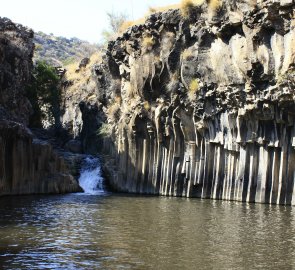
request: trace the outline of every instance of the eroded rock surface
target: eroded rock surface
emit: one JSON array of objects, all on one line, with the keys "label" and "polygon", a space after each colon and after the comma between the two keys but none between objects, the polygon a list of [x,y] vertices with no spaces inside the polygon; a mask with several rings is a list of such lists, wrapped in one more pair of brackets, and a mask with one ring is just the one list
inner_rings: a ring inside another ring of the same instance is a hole
[{"label": "eroded rock surface", "polygon": [[0,18],[0,116],[4,116],[11,119],[27,124],[31,111],[31,106],[27,98],[25,98],[25,85],[30,81],[32,66],[32,58],[34,45],[32,41],[33,35],[32,31],[20,25],[16,25],[8,19],[4,18]]},{"label": "eroded rock surface", "polygon": [[110,43],[103,62],[94,68],[97,82],[99,100],[107,117],[104,127],[109,132],[104,139],[104,152],[107,156],[106,166],[112,186],[118,190],[128,192],[207,198],[281,204],[295,204],[294,176],[295,172],[295,102],[294,82],[295,72],[295,38],[294,1],[237,1],[223,1],[221,8],[213,11],[205,3],[191,11],[189,18],[184,19],[178,9],[151,15],[144,25],[133,26],[121,37]]},{"label": "eroded rock surface", "polygon": [[32,41],[33,35],[32,31],[14,23],[7,19],[0,18],[0,195],[43,193],[61,193],[79,191],[81,190],[77,182],[69,172],[64,160],[53,150],[52,146],[44,141],[36,139],[26,126],[28,122],[31,111],[31,104],[25,96],[25,88],[31,77],[33,48],[34,46]]}]

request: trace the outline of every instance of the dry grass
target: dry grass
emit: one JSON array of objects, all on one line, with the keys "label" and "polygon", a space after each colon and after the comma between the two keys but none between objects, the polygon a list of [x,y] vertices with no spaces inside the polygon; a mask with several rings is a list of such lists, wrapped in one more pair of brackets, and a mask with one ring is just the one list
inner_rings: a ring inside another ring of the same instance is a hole
[{"label": "dry grass", "polygon": [[121,34],[125,32],[126,32],[127,29],[135,25],[144,24],[144,23],[146,20],[146,16],[137,20],[131,21],[126,21],[120,26],[119,30],[119,34]]},{"label": "dry grass", "polygon": [[[193,7],[200,6],[204,4],[205,0],[183,0],[178,4],[174,4],[165,6],[153,7],[149,7],[148,11],[143,18],[138,19],[133,21],[127,21],[125,22],[120,26],[119,33],[120,34],[124,33],[129,27],[140,24],[144,24],[148,16],[154,13],[160,12],[164,12],[170,9],[180,9],[181,13],[182,13],[183,17],[187,18],[190,14],[193,8]],[[222,0],[209,0],[208,7],[211,11],[215,11],[219,9],[222,5]]]},{"label": "dry grass", "polygon": [[90,58],[89,64],[84,68],[83,68],[80,70],[78,70],[79,63],[74,63],[70,64],[65,67],[67,71],[66,73],[66,77],[68,80],[75,81],[79,81],[84,82],[91,77],[91,68],[94,64],[98,63],[102,60],[100,51],[96,53],[94,53]]},{"label": "dry grass", "polygon": [[99,63],[102,59],[101,53],[99,52],[92,54],[90,58],[90,61],[88,65],[90,66],[94,66],[92,65]]},{"label": "dry grass", "polygon": [[188,91],[188,97],[190,101],[193,101],[195,98],[196,94],[199,90],[199,88],[200,88],[198,79],[195,79],[191,80]]},{"label": "dry grass", "polygon": [[112,121],[116,121],[119,120],[120,114],[120,103],[118,103],[114,102],[114,103],[109,105],[107,111],[109,117]]},{"label": "dry grass", "polygon": [[221,9],[222,4],[222,0],[210,0],[208,6],[209,10],[213,11],[217,11],[220,7]]},{"label": "dry grass", "polygon": [[169,82],[168,84],[167,82],[166,89],[167,91],[172,92],[177,91],[179,87],[180,77],[179,70],[177,70],[177,71],[173,73]]},{"label": "dry grass", "polygon": [[[193,7],[200,6],[204,4],[205,0],[183,0],[178,4],[174,4],[165,6],[153,7],[149,7],[148,11],[143,18],[140,18],[136,20],[132,21],[126,21],[120,26],[119,33],[117,34],[121,34],[125,32],[128,28],[133,26],[135,25],[144,24],[148,16],[154,13],[160,12],[164,12],[170,9],[180,9],[181,13],[182,13],[183,17],[187,18],[190,14],[193,8]],[[209,0],[208,3],[208,7],[210,11],[215,11],[219,9],[222,5],[222,0]]]},{"label": "dry grass", "polygon": [[204,0],[182,0],[179,7],[182,15],[184,18],[188,18],[190,15],[192,11],[195,6],[199,6],[203,4],[206,1]]},{"label": "dry grass", "polygon": [[112,131],[111,125],[106,123],[103,123],[99,129],[97,131],[97,135],[99,136],[106,137],[111,135]]},{"label": "dry grass", "polygon": [[181,55],[181,56],[184,61],[188,61],[192,59],[193,58],[193,54],[191,50],[186,49],[186,50],[183,51]]},{"label": "dry grass", "polygon": [[147,101],[146,100],[143,104],[144,109],[147,111],[149,111],[151,108],[150,103]]},{"label": "dry grass", "polygon": [[120,26],[119,33],[120,34],[124,33],[129,27],[131,27],[135,25],[144,24],[148,16],[154,13],[167,11],[167,10],[171,9],[175,9],[179,8],[180,5],[179,4],[175,4],[173,5],[169,5],[161,7],[149,7],[149,8],[148,12],[143,16],[145,17],[132,21],[126,21]]},{"label": "dry grass", "polygon": [[101,55],[98,51],[98,53],[93,54],[90,58],[89,64],[85,67],[78,69],[79,65],[79,63],[70,64],[65,67],[66,69],[65,79],[71,82],[71,84],[67,87],[66,88],[66,95],[78,95],[82,94],[89,102],[94,102],[96,98],[96,95],[94,94],[96,86],[95,82],[92,78],[92,66],[97,63],[101,62]]},{"label": "dry grass", "polygon": [[155,43],[155,42],[152,36],[147,36],[143,38],[142,42],[142,46],[148,50],[151,50]]},{"label": "dry grass", "polygon": [[182,16],[186,18],[188,18],[190,16],[191,12],[194,7],[194,5],[193,0],[182,0],[181,5],[180,3],[180,8]]},{"label": "dry grass", "polygon": [[157,7],[151,7],[149,8],[149,12],[150,14],[154,13],[168,11],[166,10],[173,9],[177,9],[181,6],[178,4],[174,4],[165,6]]},{"label": "dry grass", "polygon": [[122,101],[122,98],[120,96],[116,96],[114,99],[114,102],[120,105]]}]

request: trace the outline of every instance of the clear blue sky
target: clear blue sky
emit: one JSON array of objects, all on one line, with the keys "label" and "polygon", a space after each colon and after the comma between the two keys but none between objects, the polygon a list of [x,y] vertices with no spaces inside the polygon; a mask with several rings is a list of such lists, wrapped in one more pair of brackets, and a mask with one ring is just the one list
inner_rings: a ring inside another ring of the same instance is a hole
[{"label": "clear blue sky", "polygon": [[37,31],[42,31],[46,33],[52,33],[58,36],[75,37],[92,42],[99,42],[101,39],[101,32],[108,27],[106,12],[123,13],[128,14],[130,20],[141,18],[147,11],[149,7],[163,6],[180,2],[180,0],[46,0],[0,0],[0,16],[9,18],[18,23],[20,23]]}]

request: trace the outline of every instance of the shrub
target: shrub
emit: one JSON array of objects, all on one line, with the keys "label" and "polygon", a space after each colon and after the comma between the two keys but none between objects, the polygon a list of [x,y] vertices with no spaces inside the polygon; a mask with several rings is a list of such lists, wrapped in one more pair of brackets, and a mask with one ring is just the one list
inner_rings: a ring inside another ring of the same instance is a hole
[{"label": "shrub", "polygon": [[209,6],[209,10],[213,11],[217,11],[222,5],[222,0],[210,0],[209,3],[208,8]]},{"label": "shrub", "polygon": [[153,7],[149,7],[149,13],[151,13],[152,14],[157,12],[157,9]]},{"label": "shrub", "polygon": [[143,47],[149,50],[151,50],[155,43],[155,42],[152,36],[146,36],[145,38],[144,36],[142,43]]},{"label": "shrub", "polygon": [[189,17],[194,6],[193,0],[182,0],[180,8],[182,16],[186,18]]},{"label": "shrub", "polygon": [[164,12],[170,9],[175,9],[179,8],[180,5],[178,4],[171,4],[171,5],[156,7],[151,7],[149,8],[149,12],[150,14],[158,12]]},{"label": "shrub", "polygon": [[[31,84],[27,87],[26,92],[29,99],[32,105],[34,112],[32,116],[30,121],[32,126],[40,127],[42,122],[43,118],[54,119],[54,125],[57,126],[60,124],[60,107],[61,99],[60,78],[56,69],[52,66],[43,61],[39,61],[35,66],[33,70],[32,76],[32,80]],[[47,108],[44,112],[42,108]],[[42,115],[43,112],[47,115]]]},{"label": "shrub", "polygon": [[115,98],[115,102],[120,105],[122,101],[122,98],[120,96],[116,96]]},{"label": "shrub", "polygon": [[123,13],[118,13],[118,14],[111,12],[113,13],[109,13],[108,11],[107,15],[109,24],[109,29],[103,31],[102,34],[105,40],[105,42],[107,42],[115,39],[120,31],[121,26],[127,21],[127,15]]},{"label": "shrub", "polygon": [[119,29],[119,33],[123,33],[124,32],[130,27],[134,25],[134,22],[132,21],[126,21],[122,23]]},{"label": "shrub", "polygon": [[191,51],[187,49],[183,51],[181,57],[182,55],[182,59],[188,61],[186,60],[191,60],[193,57],[193,55]]},{"label": "shrub", "polygon": [[63,61],[62,62],[63,65],[66,66],[72,64],[76,62],[76,59],[73,57],[69,57]]},{"label": "shrub", "polygon": [[97,131],[97,135],[99,136],[106,137],[111,135],[111,130],[112,132],[111,126],[110,124],[104,123],[103,123],[99,129]]},{"label": "shrub", "polygon": [[182,0],[181,4],[180,5],[180,10],[183,17],[186,18],[190,17],[192,11],[195,6],[198,6],[203,4],[205,0]]},{"label": "shrub", "polygon": [[120,115],[120,103],[115,102],[110,105],[109,106],[107,111],[108,115],[111,120],[116,121],[119,119]]},{"label": "shrub", "polygon": [[287,71],[288,72],[278,74],[277,79],[277,84],[284,84],[288,85],[290,89],[294,89],[295,87],[295,68],[292,69],[292,68]]},{"label": "shrub", "polygon": [[147,101],[146,100],[143,104],[144,109],[147,111],[149,111],[151,108],[150,103]]},{"label": "shrub", "polygon": [[198,79],[195,79],[191,80],[191,81],[189,85],[188,97],[190,101],[193,101],[195,98],[195,96],[199,89],[199,83]]}]

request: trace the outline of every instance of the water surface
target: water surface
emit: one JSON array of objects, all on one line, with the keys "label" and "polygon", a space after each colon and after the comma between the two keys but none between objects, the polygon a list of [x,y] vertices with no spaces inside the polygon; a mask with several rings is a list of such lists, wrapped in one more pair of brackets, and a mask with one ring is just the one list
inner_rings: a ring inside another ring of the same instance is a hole
[{"label": "water surface", "polygon": [[41,196],[7,197],[0,199],[0,269],[7,269],[290,269],[295,266],[295,226],[294,211],[291,207],[287,207],[192,199],[156,197],[142,197],[110,194],[92,195],[71,194],[62,196]]}]

